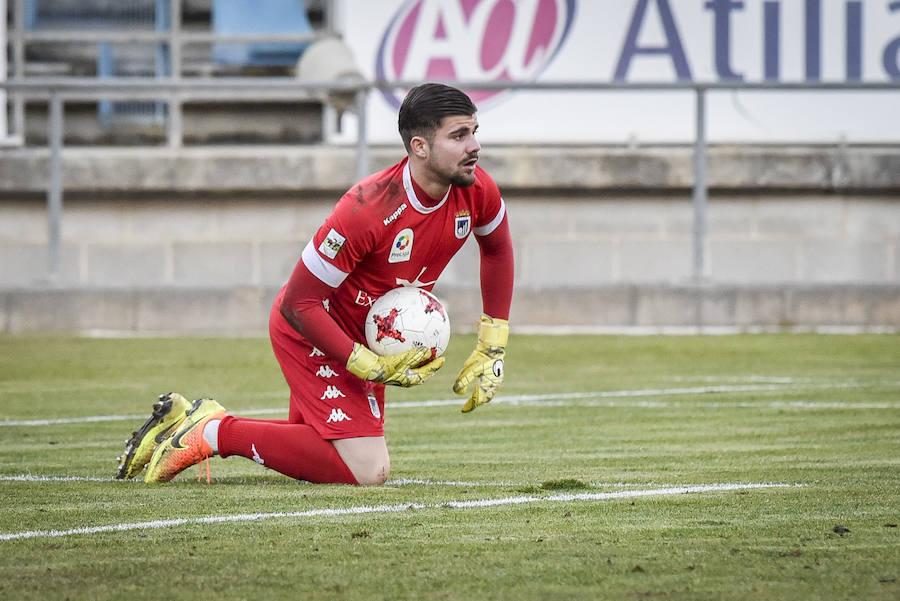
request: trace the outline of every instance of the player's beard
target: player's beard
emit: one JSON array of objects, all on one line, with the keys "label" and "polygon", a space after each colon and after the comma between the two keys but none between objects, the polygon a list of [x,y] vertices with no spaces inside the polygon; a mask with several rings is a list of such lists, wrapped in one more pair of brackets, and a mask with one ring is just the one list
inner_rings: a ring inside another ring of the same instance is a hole
[{"label": "player's beard", "polygon": [[460,172],[455,173],[450,179],[450,183],[458,187],[467,187],[475,183],[475,176],[474,171],[471,174],[467,175]]},{"label": "player's beard", "polygon": [[442,172],[435,164],[430,162],[428,166],[432,172],[440,175],[450,184],[460,187],[468,187],[475,183],[475,173],[474,169],[470,174],[465,173],[461,170],[467,162],[473,159],[477,159],[477,154],[468,156],[465,160],[457,164],[452,172]]}]

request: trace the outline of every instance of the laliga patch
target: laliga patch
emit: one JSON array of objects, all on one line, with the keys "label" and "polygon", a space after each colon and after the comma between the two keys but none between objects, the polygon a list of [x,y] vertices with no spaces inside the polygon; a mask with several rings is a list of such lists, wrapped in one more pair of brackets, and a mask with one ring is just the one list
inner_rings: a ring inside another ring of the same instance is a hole
[{"label": "laliga patch", "polygon": [[471,230],[471,214],[467,211],[462,211],[455,215],[454,231],[457,239],[465,239]]},{"label": "laliga patch", "polygon": [[388,261],[390,263],[395,263],[410,261],[413,244],[414,234],[412,228],[405,228],[398,233],[394,239]]},{"label": "laliga patch", "polygon": [[332,228],[319,246],[318,249],[322,254],[331,259],[335,259],[336,256],[341,249],[346,240],[346,238]]}]

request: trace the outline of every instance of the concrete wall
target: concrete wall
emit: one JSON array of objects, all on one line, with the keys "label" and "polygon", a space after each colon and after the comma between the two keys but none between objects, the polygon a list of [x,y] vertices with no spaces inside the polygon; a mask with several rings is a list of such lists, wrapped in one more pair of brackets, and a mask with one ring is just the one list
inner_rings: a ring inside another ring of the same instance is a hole
[{"label": "concrete wall", "polygon": [[[516,245],[517,274],[513,321],[528,326],[657,327],[693,325],[755,327],[798,325],[900,326],[900,162],[894,149],[716,149],[710,159],[711,192],[703,285],[692,282],[691,156],[689,149],[559,149],[505,148],[485,151],[484,163],[504,190]],[[82,149],[66,151],[66,189],[59,278],[47,280],[47,225],[43,190],[47,157],[44,150],[3,151],[0,172],[0,331],[111,329],[145,331],[262,331],[271,299],[288,276],[304,246],[343,189],[353,182],[353,152],[341,148],[244,147],[209,149]],[[449,303],[459,330],[475,322],[479,308],[477,247],[470,241],[446,271],[437,290]],[[374,169],[399,157],[394,148],[374,152]]]},{"label": "concrete wall", "polygon": [[[276,286],[285,282],[303,246],[328,213],[336,197],[292,199],[249,194],[245,197],[75,199],[66,203],[62,225],[62,259],[58,285],[77,288]],[[885,195],[806,195],[769,198],[753,195],[714,196],[709,204],[705,270],[711,282],[725,284],[900,284],[900,203]],[[692,275],[692,212],[690,198],[683,194],[669,196],[612,194],[575,198],[553,193],[519,197],[513,192],[505,196],[516,244],[518,287],[531,289],[580,288],[636,283],[688,283]],[[46,283],[46,211],[42,200],[7,199],[0,202],[0,279],[5,287],[29,288]],[[471,240],[441,280],[448,285],[468,287],[477,261],[477,246]]]}]

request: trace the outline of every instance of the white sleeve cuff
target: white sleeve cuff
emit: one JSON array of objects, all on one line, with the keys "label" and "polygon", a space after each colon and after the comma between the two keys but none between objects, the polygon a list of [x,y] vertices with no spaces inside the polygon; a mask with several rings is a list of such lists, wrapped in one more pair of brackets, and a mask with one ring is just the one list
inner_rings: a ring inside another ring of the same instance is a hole
[{"label": "white sleeve cuff", "polygon": [[501,197],[500,209],[492,221],[487,224],[474,228],[474,234],[478,236],[483,236],[488,235],[494,231],[501,223],[505,215],[505,203]]},{"label": "white sleeve cuff", "polygon": [[317,251],[311,239],[302,252],[301,259],[309,271],[319,279],[333,288],[338,288],[348,275],[348,273],[342,271],[332,264],[327,262]]}]

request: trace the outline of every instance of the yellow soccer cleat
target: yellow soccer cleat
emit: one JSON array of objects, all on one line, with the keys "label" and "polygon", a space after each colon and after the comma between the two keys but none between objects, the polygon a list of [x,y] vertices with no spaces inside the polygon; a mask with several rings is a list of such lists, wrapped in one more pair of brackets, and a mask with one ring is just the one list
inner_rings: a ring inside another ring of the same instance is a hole
[{"label": "yellow soccer cleat", "polygon": [[179,426],[184,419],[187,411],[191,408],[191,403],[181,395],[175,392],[161,395],[154,405],[152,414],[140,428],[132,433],[132,437],[126,441],[125,451],[118,459],[119,465],[116,475],[116,479],[130,479],[135,477],[145,466],[149,462],[156,447],[173,431]]},{"label": "yellow soccer cleat", "polygon": [[212,456],[214,451],[203,438],[203,429],[211,419],[223,419],[226,415],[226,411],[219,403],[211,399],[199,399],[194,401],[183,422],[176,430],[156,448],[148,465],[144,480],[149,483],[170,481],[180,472]]}]

